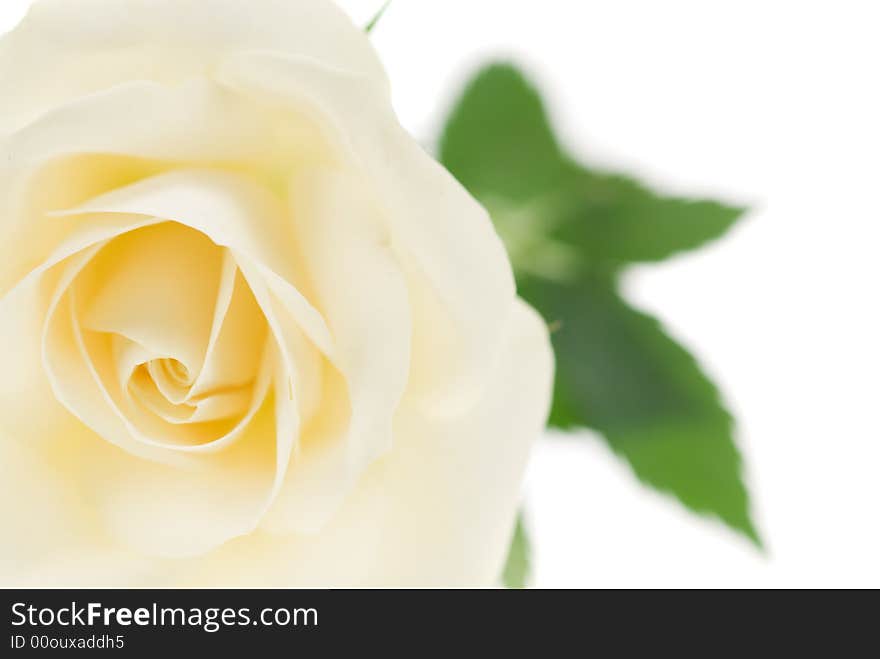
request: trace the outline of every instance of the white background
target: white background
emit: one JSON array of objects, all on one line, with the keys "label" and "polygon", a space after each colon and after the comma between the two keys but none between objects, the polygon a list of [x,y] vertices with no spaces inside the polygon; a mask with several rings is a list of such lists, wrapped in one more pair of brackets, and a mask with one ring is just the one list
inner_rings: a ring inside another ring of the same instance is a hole
[{"label": "white background", "polygon": [[[689,515],[670,499],[643,488],[597,437],[589,435],[547,437],[535,450],[525,491],[536,556],[534,585],[551,587],[746,586],[880,586],[880,371],[878,283],[880,279],[880,106],[878,16],[876,2],[617,0],[395,0],[372,36],[389,69],[402,122],[421,140],[430,145],[463,77],[488,56],[510,57],[525,65],[547,93],[555,120],[569,149],[588,162],[634,173],[673,192],[708,194],[750,205],[754,210],[728,238],[698,253],[633,271],[627,283],[629,300],[661,317],[671,332],[691,347],[720,386],[739,421],[738,439],[746,459],[755,515],[769,548],[765,557],[715,522]],[[0,0],[0,32],[13,25],[29,1]],[[364,24],[382,0],[344,0],[340,3]]]}]

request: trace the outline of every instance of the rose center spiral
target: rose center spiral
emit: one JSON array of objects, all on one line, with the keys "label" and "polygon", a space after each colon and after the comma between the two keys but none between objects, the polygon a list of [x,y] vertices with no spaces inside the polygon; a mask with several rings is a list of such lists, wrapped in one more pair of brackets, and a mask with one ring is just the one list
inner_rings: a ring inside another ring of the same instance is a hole
[{"label": "rose center spiral", "polygon": [[171,447],[190,447],[229,442],[244,428],[262,404],[269,381],[264,355],[267,338],[266,321],[231,253],[195,229],[170,221],[157,220],[155,224],[135,229],[97,246],[92,255],[74,272],[61,306],[67,305],[69,314],[55,313],[61,323],[66,318],[71,325],[72,347],[77,349],[102,397],[135,438],[147,444]]}]

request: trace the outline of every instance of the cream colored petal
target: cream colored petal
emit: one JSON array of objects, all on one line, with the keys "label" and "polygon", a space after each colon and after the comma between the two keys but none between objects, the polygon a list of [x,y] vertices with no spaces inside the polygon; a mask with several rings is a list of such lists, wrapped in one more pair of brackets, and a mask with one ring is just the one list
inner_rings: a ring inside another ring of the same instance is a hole
[{"label": "cream colored petal", "polygon": [[[99,371],[108,368],[94,350],[90,351],[72,316],[69,323],[63,322],[63,314],[71,310],[71,299],[65,295],[57,314],[52,316],[47,343],[47,365],[59,399],[104,438],[94,437],[80,451],[84,481],[105,533],[125,547],[147,555],[180,556],[200,554],[254,528],[268,506],[277,474],[276,442],[271,404],[258,414],[259,402],[236,430],[238,441],[231,441],[231,436],[217,441],[225,445],[225,451],[199,454],[198,459],[171,460],[185,455],[183,449],[169,450],[138,436],[130,420],[136,415],[135,407],[121,411],[122,397],[113,393],[113,381],[100,377]],[[256,387],[256,401],[265,400],[265,388]],[[162,433],[163,446],[167,446],[168,433]]]},{"label": "cream colored petal", "polygon": [[[90,536],[91,546],[76,534],[88,518],[78,518],[70,525],[77,490],[65,490],[63,476],[70,473],[69,463],[60,473],[33,454],[14,455],[0,465],[28,465],[28,474],[40,474],[41,486],[28,488],[21,469],[5,471],[0,487],[32,496],[44,519],[59,522],[45,527],[24,519],[11,497],[0,496],[0,521],[20,534],[21,544],[0,547],[0,585],[134,586],[359,586],[364,585],[477,586],[494,584],[507,550],[516,511],[522,474],[531,444],[541,431],[549,405],[552,379],[552,354],[545,326],[533,311],[518,302],[508,334],[502,344],[502,355],[483,400],[470,412],[440,424],[410,406],[399,414],[395,427],[395,451],[372,466],[344,506],[319,535],[282,537],[257,532],[237,539],[204,556],[173,560],[153,559],[124,552]],[[163,478],[138,473],[136,464],[118,463],[113,469],[103,455],[101,474],[118,473],[118,480],[102,481],[102,490],[118,487],[133,466],[139,491],[159,486],[159,503],[165,499]],[[147,500],[119,500],[118,516],[124,520],[136,512],[152,518],[158,515]],[[172,483],[173,500],[193,504],[192,491]],[[1,446],[8,458],[10,443]],[[8,553],[19,551],[19,561]]]},{"label": "cream colored petal", "polygon": [[[232,249],[263,269],[293,285],[299,283],[303,275],[297,262],[293,227],[287,213],[276,199],[260,186],[243,176],[213,171],[181,170],[149,178],[90,200],[78,208],[69,210],[64,214],[134,214],[173,220],[202,232],[217,244]],[[331,353],[333,342],[321,314],[299,293],[295,305],[298,320],[312,341]]]},{"label": "cream colored petal", "polygon": [[[262,270],[245,255],[236,253],[237,263],[265,317],[273,338],[275,373],[273,380],[278,450],[277,474],[270,504],[267,508],[270,519],[278,516],[271,513],[279,508],[278,500],[287,501],[290,495],[290,483],[295,480],[299,482],[317,475],[313,473],[294,476],[290,473],[292,465],[299,465],[306,450],[302,445],[303,426],[311,427],[315,422],[314,417],[320,409],[322,417],[327,414],[326,383],[329,368],[326,356],[322,356],[289,309],[283,306],[266,284]],[[284,523],[304,527],[325,521],[338,506],[345,491],[330,479],[315,479],[310,481],[312,497],[308,501],[306,517],[284,507],[289,514],[283,516]],[[343,454],[334,466],[337,472],[351,473]],[[336,435],[337,453],[344,453],[345,445]],[[261,521],[261,526],[267,522],[265,517]],[[346,408],[343,420],[348,418]]]},{"label": "cream colored petal", "polygon": [[[318,352],[297,323],[296,319],[268,288],[254,265],[240,255],[240,264],[258,302],[264,311],[278,350],[278,368],[275,379],[278,442],[290,442],[289,461],[278,465],[286,471],[284,481],[279,480],[276,495],[266,517],[261,522],[262,527],[280,531],[292,529],[315,531],[337,510],[359,474],[348,459],[349,445],[347,434],[351,412],[346,384],[335,368]],[[380,444],[369,437],[351,438],[373,446]]]},{"label": "cream colored petal", "polygon": [[278,186],[285,185],[287,173],[304,162],[321,162],[327,151],[311,122],[293,110],[282,111],[257,105],[202,79],[173,89],[149,82],[133,83],[90,97],[51,112],[32,125],[0,141],[0,197],[4,202],[4,216],[0,231],[0,296],[43,262],[52,251],[76,229],[75,220],[62,221],[46,214],[79,206],[90,199],[174,168],[234,163],[270,182],[275,178]]},{"label": "cream colored petal", "polygon": [[217,380],[207,391],[195,396],[191,395],[193,388],[181,383],[168,374],[170,360],[158,353],[148,350],[140,344],[118,335],[105,338],[105,347],[109,341],[109,353],[113,366],[109,370],[114,371],[116,390],[121,391],[128,397],[127,410],[139,405],[150,409],[169,423],[198,422],[244,416],[253,399],[253,386],[256,381],[265,341],[264,333],[254,340],[253,345],[238,346],[233,357],[237,357],[240,353],[253,361],[243,368],[249,375],[231,379],[224,384]]},{"label": "cream colored petal", "polygon": [[[253,384],[239,388],[214,393],[198,401],[177,403],[170,401],[156,385],[155,381],[147,369],[137,369],[126,383],[125,392],[128,396],[129,408],[138,406],[158,418],[158,422],[146,423],[147,427],[157,428],[150,433],[153,437],[160,437],[167,429],[164,424],[206,424],[200,428],[216,428],[223,432],[225,424],[218,424],[213,422],[231,422],[246,415],[248,408],[254,401]],[[165,437],[166,441],[174,437],[176,433],[171,432]],[[191,442],[196,434],[191,432],[187,433]],[[216,441],[211,439],[213,433],[208,432],[208,441]]]},{"label": "cream colored petal", "polygon": [[90,499],[94,494],[86,464],[95,440],[84,426],[67,424],[63,434],[53,437],[52,447],[19,442],[16,437],[0,434],[0,522],[4,530],[0,546],[0,587],[49,587],[110,585],[114,587],[137,586],[152,583],[173,583],[175,576],[172,571],[181,567],[179,563],[132,551],[114,542],[112,536],[108,536],[102,513]]},{"label": "cream colored petal", "polygon": [[292,391],[285,386],[297,381],[302,383],[303,369],[298,366],[292,377],[285,368],[280,356],[276,355],[273,361],[275,365],[275,374],[273,391],[274,397],[274,433],[276,441],[276,473],[270,496],[266,501],[259,524],[274,503],[288,474],[288,468],[291,457],[298,448],[301,425],[301,418],[296,399]]},{"label": "cream colored petal", "polygon": [[46,367],[56,396],[93,431],[77,454],[80,459],[79,468],[89,470],[83,485],[93,491],[91,499],[97,508],[102,528],[121,543],[150,554],[181,556],[203,552],[253,528],[265,510],[276,470],[274,435],[255,422],[247,430],[253,434],[246,450],[232,448],[217,456],[200,456],[198,463],[190,460],[186,470],[181,459],[175,465],[159,463],[180,456],[134,437],[126,417],[115,408],[117,402],[103,384],[114,381],[100,379],[79,330],[69,289],[70,283],[100,248],[100,244],[62,264],[64,270],[48,311],[44,350]]},{"label": "cream colored petal", "polygon": [[[0,522],[4,531],[0,543],[0,587],[29,586],[40,582],[39,572],[50,570],[52,565],[62,561],[79,547],[84,546],[103,554],[107,549],[94,541],[100,534],[89,507],[80,495],[74,471],[77,460],[75,452],[64,450],[66,444],[78,443],[78,435],[88,431],[70,418],[62,427],[65,434],[43,438],[42,442],[21,441],[21,436],[0,432]],[[78,581],[86,575],[67,575]]]},{"label": "cream colored petal", "polygon": [[334,337],[338,366],[345,377],[352,408],[350,462],[357,470],[389,448],[387,442],[377,446],[360,445],[360,436],[387,427],[390,441],[390,421],[406,386],[410,364],[410,340],[412,329],[406,283],[392,246],[392,237],[383,223],[379,207],[358,178],[337,171],[315,170],[298,174],[291,183],[290,196],[292,220],[316,300]]},{"label": "cream colored petal", "polygon": [[47,328],[45,355],[46,367],[57,397],[73,413],[108,441],[132,454],[160,462],[182,466],[195,466],[207,454],[216,453],[239,441],[265,398],[272,371],[265,362],[253,386],[248,392],[237,416],[215,415],[208,419],[199,419],[200,409],[196,408],[189,424],[181,424],[179,419],[167,420],[157,413],[139,390],[136,396],[127,395],[115,373],[114,345],[116,337],[83,331],[79,324],[74,302],[69,296],[61,300],[57,313],[50,313]]},{"label": "cream colored petal", "polygon": [[353,433],[352,410],[345,381],[335,369],[328,368],[323,371],[323,381],[321,413],[303,428],[300,444],[292,457],[286,478],[266,516],[261,520],[260,528],[281,538],[292,533],[319,534],[324,532],[328,523],[352,493],[366,466],[352,462],[353,446],[360,443],[368,447],[385,447],[392,439],[391,433],[384,427],[364,428],[357,434]]},{"label": "cream colored petal", "polygon": [[[51,289],[48,303],[41,310],[44,316],[42,360],[54,398],[96,433],[132,454],[156,461],[182,464],[190,460],[181,454],[215,451],[234,441],[255,413],[265,393],[266,384],[256,387],[250,412],[245,413],[237,424],[229,427],[197,425],[187,428],[163,427],[153,432],[153,437],[143,434],[136,424],[137,420],[152,419],[122,395],[122,383],[128,376],[124,373],[144,354],[128,356],[114,352],[114,337],[91,333],[83,334],[79,315],[74,310],[72,281],[81,279],[95,255],[112,241],[106,241],[94,245],[67,258],[43,275]],[[175,438],[182,444],[173,447]]]},{"label": "cream colored petal", "polygon": [[133,80],[152,80],[169,86],[197,77],[208,76],[220,60],[232,54],[259,48],[309,57],[371,78],[380,88],[386,85],[384,73],[367,37],[329,0],[109,0],[38,0],[19,27],[0,41],[0,88],[15,90],[0,107],[0,135],[30,122],[49,107],[64,104],[75,98]]},{"label": "cream colored petal", "polygon": [[[280,369],[275,372],[275,388],[285,394],[286,399],[294,404],[294,408],[301,419],[308,419],[320,405],[321,379],[321,357],[298,318],[289,313],[283,313],[282,308],[265,283],[261,269],[244,254],[235,253],[236,262],[265,318],[273,340]],[[324,327],[323,318],[319,323]]]},{"label": "cream colored petal", "polygon": [[301,536],[287,540],[257,536],[237,541],[197,565],[203,569],[192,583],[211,584],[229,563],[250,567],[236,570],[237,584],[288,586],[394,586],[475,586],[495,584],[506,554],[519,501],[520,486],[530,447],[544,427],[552,389],[553,357],[546,326],[534,311],[518,301],[501,345],[501,357],[481,400],[473,409],[456,418],[439,422],[408,404],[395,420],[395,449],[370,468],[337,516],[316,536]]},{"label": "cream colored petal", "polygon": [[77,208],[66,210],[64,214],[92,214],[96,213],[131,214],[160,218],[180,223],[207,235],[214,243],[243,252],[283,276],[295,281],[297,274],[288,260],[293,249],[294,237],[287,214],[280,201],[261,186],[246,176],[210,170],[178,170],[148,178],[89,200]]},{"label": "cream colored petal", "polygon": [[251,280],[258,281],[270,291],[282,309],[299,325],[309,341],[334,364],[338,364],[338,356],[334,341],[324,318],[321,314],[295,285],[281,277],[268,268],[239,253],[237,257],[240,266],[249,270]]},{"label": "cream colored petal", "polygon": [[[132,436],[125,422],[114,408],[113,403],[102,382],[96,377],[93,368],[84,352],[81,333],[78,328],[70,295],[66,294],[70,281],[61,283],[48,309],[43,332],[43,364],[56,399],[95,433],[131,454],[147,459],[182,463],[183,457],[152,444],[139,441]],[[85,266],[83,255],[66,267],[71,280]],[[85,261],[93,255],[86,253]]]},{"label": "cream colored petal", "polygon": [[3,376],[0,380],[0,426],[9,437],[21,442],[38,442],[45,443],[67,428],[70,423],[70,414],[56,399],[42,367],[42,353],[41,338],[47,303],[43,277],[34,277],[25,282],[0,301],[0,362],[3,368]]},{"label": "cream colored petal", "polygon": [[[276,200],[261,187],[241,176],[220,172],[183,170],[153,177],[95,198],[69,213],[130,213],[170,219],[202,232],[217,244],[232,249],[253,293],[260,299],[259,289],[262,285],[262,269],[271,269],[276,278],[295,281],[299,276],[290,254],[295,253],[291,222]],[[301,295],[296,305],[300,315],[295,319],[309,338],[315,337],[314,343],[332,349],[333,343],[322,317]],[[291,353],[283,352],[288,372],[294,372],[296,361]],[[303,386],[300,396],[314,395],[312,386]],[[279,342],[283,351],[288,350],[289,340],[282,338]],[[277,337],[285,329],[275,326],[273,330]]]},{"label": "cream colored petal", "polygon": [[[68,325],[79,352],[79,362],[68,347],[67,360],[59,364],[54,353],[47,356],[59,397],[108,440],[106,445],[91,446],[86,466],[87,481],[107,531],[119,543],[141,553],[164,556],[198,555],[254,529],[273,499],[286,470],[295,430],[285,436],[278,435],[275,408],[271,402],[264,403],[275,358],[265,359],[262,374],[251,393],[251,408],[234,427],[210,442],[185,444],[186,437],[202,426],[210,439],[216,435],[213,424],[190,424],[180,427],[182,445],[171,447],[176,438],[170,427],[159,427],[158,418],[142,414],[137,406],[127,405],[114,379],[101,376],[112,369],[111,350],[101,350],[101,334],[81,332],[77,322],[79,314],[73,314]],[[158,447],[166,448],[162,458],[181,453],[192,459],[165,464],[154,462]],[[62,322],[53,322],[54,333],[48,345],[55,347],[66,328]],[[152,419],[155,438],[141,432]],[[74,309],[75,299],[67,299],[68,308]],[[79,368],[77,380],[69,378]],[[116,442],[124,451],[111,446]]]},{"label": "cream colored petal", "polygon": [[108,443],[97,444],[90,448],[86,468],[92,497],[108,534],[123,546],[141,554],[172,557],[199,555],[254,529],[272,495],[277,460],[272,405],[267,403],[246,428],[241,439],[220,453],[204,456],[188,470],[146,461],[119,450]]},{"label": "cream colored petal", "polygon": [[[234,89],[298,109],[311,111],[310,117],[334,139],[334,148],[346,154],[379,204],[395,247],[414,276],[414,297],[431,296],[431,304],[416,307],[413,372],[413,382],[432,411],[448,413],[469,406],[480,393],[480,387],[497,358],[499,341],[515,292],[512,271],[504,249],[485,211],[441,166],[431,159],[397,123],[386,94],[369,80],[335,70],[311,59],[263,52],[246,54],[231,58],[218,70],[217,78]],[[445,351],[435,351],[440,331]]]},{"label": "cream colored petal", "polygon": [[[148,363],[141,362],[145,367],[146,372],[164,398],[175,404],[185,404],[189,396],[190,387],[185,384],[190,378],[188,369],[176,360],[154,353]],[[125,379],[119,379],[125,387],[134,374],[132,371]],[[185,372],[186,381],[179,376],[173,375],[172,372]]]},{"label": "cream colored petal", "polygon": [[151,224],[156,220],[139,216],[84,216],[73,217],[62,235],[66,236],[35,270],[26,275],[10,292],[0,298],[0,362],[11,376],[0,381],[0,426],[4,427],[15,437],[38,439],[55,436],[70,424],[70,414],[56,399],[43,368],[42,333],[47,313],[53,302],[53,296],[62,280],[68,283],[90,258],[80,261],[72,272],[64,265],[78,259],[77,255],[84,252],[94,254],[96,246],[120,234]]},{"label": "cream colored petal", "polygon": [[[161,221],[154,218],[119,214],[90,215],[85,213],[79,215],[55,218],[50,221],[56,225],[52,242],[32,269],[18,272],[18,279],[10,282],[9,288],[0,292],[0,303],[17,287],[40,279],[45,272],[66,259],[94,245],[134,230],[152,225]],[[26,251],[27,247],[22,245],[22,251]]]},{"label": "cream colored petal", "polygon": [[[214,315],[214,303],[222,272],[223,252],[203,234],[175,223],[167,222],[128,233],[107,244],[80,278],[80,321],[84,330],[116,334],[126,337],[162,357],[178,360],[193,374],[200,373],[211,332]],[[91,286],[83,286],[83,279],[92,280]]]},{"label": "cream colored petal", "polygon": [[[344,381],[338,385],[345,400],[332,410],[326,387],[321,413],[334,419],[317,419],[320,438],[306,435],[265,527],[277,532],[317,531],[348,493],[366,466],[391,448],[392,420],[409,376],[411,323],[407,287],[376,205],[359,180],[339,172],[318,169],[298,175],[291,186],[292,219],[317,305],[322,311],[335,340],[337,368]],[[275,293],[282,298],[286,291],[275,285]]]},{"label": "cream colored petal", "polygon": [[188,393],[188,397],[197,399],[216,390],[244,386],[254,380],[266,337],[266,323],[262,312],[239,270],[234,257],[229,251],[225,250],[221,282],[214,304],[214,314],[203,365]]}]

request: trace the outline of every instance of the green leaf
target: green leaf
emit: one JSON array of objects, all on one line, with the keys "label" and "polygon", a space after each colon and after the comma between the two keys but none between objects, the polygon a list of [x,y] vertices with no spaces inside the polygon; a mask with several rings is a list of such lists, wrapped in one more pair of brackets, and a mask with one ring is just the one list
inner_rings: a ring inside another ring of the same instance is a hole
[{"label": "green leaf", "polygon": [[370,34],[382,18],[391,3],[391,0],[386,0],[386,2],[381,6],[377,12],[364,28],[364,31],[368,34]]},{"label": "green leaf", "polygon": [[509,589],[521,589],[526,587],[530,570],[530,546],[522,514],[518,517],[502,578],[503,584]]},{"label": "green leaf", "polygon": [[[466,88],[448,120],[440,142],[440,159],[465,187],[488,207],[503,238],[514,245],[510,249],[514,264],[527,270],[534,267],[534,251],[541,241],[557,251],[563,244],[582,266],[598,262],[613,268],[628,262],[657,261],[683,250],[693,249],[724,234],[745,211],[714,202],[658,195],[630,178],[604,173],[579,165],[564,153],[553,133],[543,104],[537,92],[518,70],[507,64],[493,64],[483,69]],[[563,267],[551,277],[564,277],[569,268]],[[522,235],[532,236],[528,244],[523,244]]]},{"label": "green leaf", "polygon": [[440,160],[478,198],[497,197],[516,202],[524,202],[543,195],[572,173],[550,129],[541,100],[521,74],[510,66],[499,64],[484,68],[467,87],[448,120],[440,142]]},{"label": "green leaf", "polygon": [[618,267],[630,262],[646,262],[662,260],[678,252],[694,249],[723,235],[744,214],[744,209],[724,205],[713,201],[661,196],[629,178],[585,171],[571,184],[567,195],[570,204],[565,211],[569,216],[556,221],[551,234],[554,240],[577,246],[583,259],[588,262],[605,262],[610,267]]},{"label": "green leaf", "polygon": [[758,537],[748,513],[748,497],[741,479],[741,459],[732,438],[733,420],[720,401],[719,393],[690,354],[665,334],[657,320],[628,306],[615,291],[615,279],[601,276],[564,285],[532,278],[522,283],[520,294],[559,327],[553,336],[557,359],[556,389],[551,423],[564,429],[585,425],[602,433],[614,451],[627,460],[640,480],[657,489],[673,494],[686,506],[697,512],[712,513],[760,545]]},{"label": "green leaf", "polygon": [[736,222],[744,210],[712,201],[662,195],[631,178],[586,167],[567,155],[555,136],[543,102],[532,84],[512,65],[500,63],[484,67],[467,86],[449,118],[440,141],[440,159],[462,184],[487,207],[512,259],[523,297],[543,313],[549,323],[561,325],[554,338],[557,360],[557,380],[551,424],[563,427],[590,427],[600,432],[643,482],[677,497],[691,510],[714,514],[759,544],[749,513],[748,498],[741,479],[741,460],[732,437],[732,420],[720,403],[718,392],[685,349],[668,337],[655,320],[629,307],[617,293],[620,272],[630,263],[657,261],[720,237]]}]

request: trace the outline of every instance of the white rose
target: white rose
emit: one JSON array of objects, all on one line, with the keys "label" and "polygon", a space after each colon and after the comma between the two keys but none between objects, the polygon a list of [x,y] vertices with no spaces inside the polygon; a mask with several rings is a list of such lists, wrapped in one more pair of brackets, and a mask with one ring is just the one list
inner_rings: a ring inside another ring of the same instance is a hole
[{"label": "white rose", "polygon": [[0,499],[0,585],[480,585],[496,580],[510,539],[528,447],[543,427],[551,388],[552,357],[545,328],[537,315],[517,300],[510,264],[484,210],[399,127],[391,108],[387,80],[366,36],[326,0],[40,0],[19,27],[0,41]]}]

